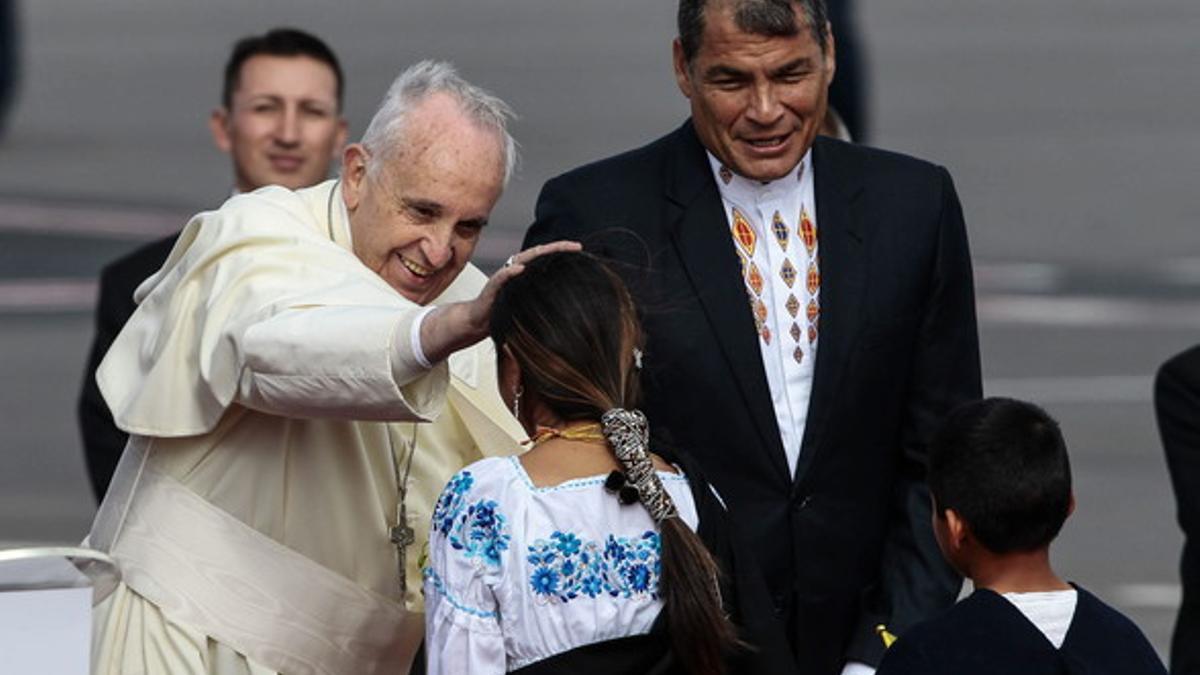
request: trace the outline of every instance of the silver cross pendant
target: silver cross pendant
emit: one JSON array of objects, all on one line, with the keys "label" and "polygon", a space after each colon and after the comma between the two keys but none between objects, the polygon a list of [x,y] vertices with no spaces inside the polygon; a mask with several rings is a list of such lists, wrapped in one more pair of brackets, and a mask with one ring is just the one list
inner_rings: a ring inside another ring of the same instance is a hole
[{"label": "silver cross pendant", "polygon": [[397,524],[389,529],[390,541],[396,546],[398,554],[398,564],[400,588],[402,593],[407,591],[407,572],[406,568],[407,548],[415,543],[415,531],[407,523],[407,517],[405,503],[402,496],[401,501],[397,508]]}]

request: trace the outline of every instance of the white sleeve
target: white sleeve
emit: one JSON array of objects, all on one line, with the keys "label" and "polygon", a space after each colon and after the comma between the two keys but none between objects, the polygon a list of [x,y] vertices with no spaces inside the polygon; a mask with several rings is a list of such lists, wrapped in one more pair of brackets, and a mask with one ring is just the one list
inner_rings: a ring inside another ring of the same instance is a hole
[{"label": "white sleeve", "polygon": [[243,334],[242,345],[244,359],[237,400],[248,407],[289,416],[339,417],[350,419],[423,421],[436,417],[448,378],[423,378],[432,369],[413,349],[412,334],[427,311],[410,307],[312,305],[287,309],[249,326]]},{"label": "white sleeve", "polygon": [[112,346],[98,372],[97,381],[120,429],[146,436],[185,436],[211,431],[232,403],[290,417],[330,417],[361,420],[428,421],[443,407],[449,374],[445,363],[427,369],[412,350],[411,330],[424,309],[407,300],[345,249],[331,241],[291,191],[269,190],[232,199],[219,211],[199,215],[188,224],[163,268],[138,290],[142,302]]},{"label": "white sleeve", "polygon": [[[488,545],[498,537],[507,541],[506,522],[497,503],[471,491],[472,479],[469,467],[451,479],[435,506],[430,533],[430,565],[424,571],[427,671],[431,675],[506,673],[507,660],[498,606],[494,589],[502,577],[503,556],[495,557],[497,547]],[[468,515],[469,507],[477,514],[480,507],[496,509],[495,528],[480,530]]]},{"label": "white sleeve", "polygon": [[506,652],[494,598],[487,593],[478,579],[473,582],[460,579],[456,582],[445,579],[431,569],[427,569],[425,583],[427,673],[433,675],[470,673],[482,675],[506,672]]}]

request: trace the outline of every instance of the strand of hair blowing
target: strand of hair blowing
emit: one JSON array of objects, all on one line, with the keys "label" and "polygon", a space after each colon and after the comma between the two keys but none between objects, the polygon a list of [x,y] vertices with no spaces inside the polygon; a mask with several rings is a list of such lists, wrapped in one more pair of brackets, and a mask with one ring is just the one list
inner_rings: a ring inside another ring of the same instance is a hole
[{"label": "strand of hair blowing", "polygon": [[603,431],[615,456],[629,478],[637,488],[641,502],[660,528],[662,573],[660,577],[659,594],[663,599],[673,651],[689,673],[715,674],[724,673],[724,653],[736,644],[736,632],[724,613],[720,601],[718,581],[719,568],[697,535],[682,520],[670,494],[666,491],[647,451],[649,427],[641,411],[614,408],[605,412],[602,418]]}]

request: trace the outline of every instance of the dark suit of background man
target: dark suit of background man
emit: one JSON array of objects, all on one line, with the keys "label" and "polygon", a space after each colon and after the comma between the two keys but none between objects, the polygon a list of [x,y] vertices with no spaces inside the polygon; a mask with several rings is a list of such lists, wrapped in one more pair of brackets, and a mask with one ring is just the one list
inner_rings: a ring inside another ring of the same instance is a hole
[{"label": "dark suit of background man", "polygon": [[[673,61],[679,86],[691,105],[691,120],[645,147],[563,174],[544,185],[525,245],[569,237],[617,263],[646,315],[645,406],[653,430],[667,431],[674,445],[696,456],[750,538],[805,675],[869,672],[883,652],[877,624],[896,632],[954,602],[960,579],[943,563],[930,529],[929,498],[923,480],[926,443],[934,427],[953,406],[980,396],[980,369],[969,250],[959,201],[945,169],[912,158],[815,136],[836,64],[823,3],[816,0],[682,0]],[[786,256],[793,264],[764,269],[755,256]],[[801,206],[774,217],[768,208],[774,199]]]},{"label": "dark suit of background man", "polygon": [[1167,361],[1160,369],[1155,384],[1155,409],[1177,505],[1177,516],[1185,538],[1180,570],[1183,596],[1172,640],[1170,659],[1172,675],[1200,675],[1200,344]]},{"label": "dark suit of background man", "polygon": [[[249,191],[275,183],[293,189],[313,185],[326,179],[331,162],[338,157],[345,142],[347,126],[342,114],[343,76],[337,57],[323,41],[305,32],[292,29],[274,29],[260,36],[249,36],[236,43],[225,68],[221,104],[210,116],[210,128],[216,145],[233,159],[235,192]],[[129,436],[116,427],[95,383],[95,369],[136,307],[132,295],[139,284],[160,268],[173,247],[177,234],[151,243],[106,266],[101,273],[98,304],[95,313],[96,333],[91,348],[77,411],[91,483],[98,500],[103,496]]]},{"label": "dark suit of background man", "polygon": [[869,84],[866,49],[862,45],[857,17],[856,4],[851,0],[827,0],[828,15],[837,47],[837,76],[829,89],[829,105],[837,111],[852,138],[859,142],[870,141],[870,119],[868,114],[867,95]]}]

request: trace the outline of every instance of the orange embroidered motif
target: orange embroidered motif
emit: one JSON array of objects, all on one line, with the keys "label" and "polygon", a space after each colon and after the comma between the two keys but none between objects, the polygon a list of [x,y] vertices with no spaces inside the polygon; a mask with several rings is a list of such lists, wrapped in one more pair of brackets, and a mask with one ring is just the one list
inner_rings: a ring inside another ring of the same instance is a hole
[{"label": "orange embroidered motif", "polygon": [[807,307],[806,313],[808,321],[811,323],[815,322],[819,314],[819,306],[815,300],[810,300]]},{"label": "orange embroidered motif", "polygon": [[799,342],[802,336],[802,331],[797,323],[793,322],[791,326],[790,333],[793,338],[796,342]]},{"label": "orange embroidered motif", "polygon": [[768,312],[766,305],[761,299],[757,299],[754,305],[754,311],[756,319],[759,323],[763,323],[767,320]]},{"label": "orange embroidered motif", "polygon": [[818,330],[816,325],[810,325],[808,328],[808,335],[809,343],[811,344],[816,342],[818,335]]},{"label": "orange embroidered motif", "polygon": [[754,232],[748,221],[738,209],[734,207],[733,212],[733,223],[732,230],[736,241],[749,256],[753,256],[756,244],[756,237]]},{"label": "orange embroidered motif", "polygon": [[801,347],[797,346],[793,352],[793,357],[797,363],[803,363],[804,353]]},{"label": "orange embroidered motif", "polygon": [[806,209],[802,206],[800,217],[800,225],[799,232],[807,251],[811,255],[815,249],[817,241],[816,229]]},{"label": "orange embroidered motif", "polygon": [[747,274],[747,282],[756,295],[761,295],[763,289],[764,281],[762,276],[756,264],[751,260]]},{"label": "orange embroidered motif", "polygon": [[724,184],[728,185],[731,182],[733,175],[732,171],[726,166],[722,166],[719,170],[719,175]]},{"label": "orange embroidered motif", "polygon": [[776,211],[773,217],[772,228],[774,235],[782,250],[786,251],[789,239],[789,230],[780,213]]},{"label": "orange embroidered motif", "polygon": [[771,331],[768,327],[764,325],[761,330],[761,336],[765,343],[769,345],[771,341]]},{"label": "orange embroidered motif", "polygon": [[820,274],[816,266],[817,265],[810,264],[807,269],[806,282],[808,293],[811,295],[816,295],[820,287]]}]

